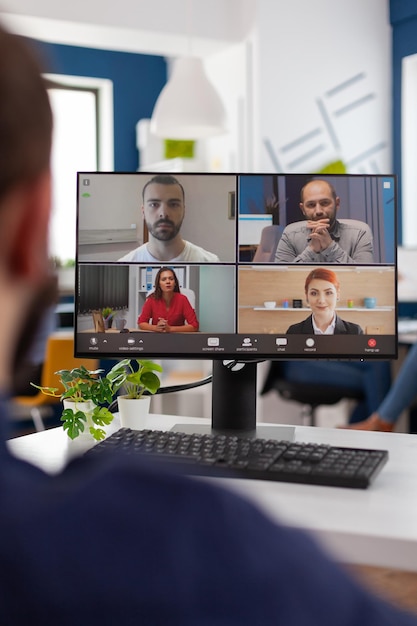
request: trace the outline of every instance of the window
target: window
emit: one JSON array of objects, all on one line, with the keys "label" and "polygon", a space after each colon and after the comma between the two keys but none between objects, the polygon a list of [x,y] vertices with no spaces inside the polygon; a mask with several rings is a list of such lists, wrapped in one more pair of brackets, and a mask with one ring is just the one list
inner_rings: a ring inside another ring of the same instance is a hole
[{"label": "window", "polygon": [[113,170],[113,103],[112,84],[110,80],[46,74],[49,95],[54,116],[54,127],[51,165],[53,178],[52,217],[50,231],[50,254],[64,262],[75,258],[76,206],[76,171]]},{"label": "window", "polygon": [[80,276],[79,285],[79,313],[88,313],[98,309],[109,307],[116,310],[121,310],[129,308],[129,266],[123,265],[114,265],[110,266],[96,265],[79,265]]}]

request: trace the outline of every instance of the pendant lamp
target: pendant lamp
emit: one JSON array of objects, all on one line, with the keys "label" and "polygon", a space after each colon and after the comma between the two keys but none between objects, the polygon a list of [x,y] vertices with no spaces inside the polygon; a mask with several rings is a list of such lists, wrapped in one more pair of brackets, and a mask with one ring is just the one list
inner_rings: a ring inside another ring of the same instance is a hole
[{"label": "pendant lamp", "polygon": [[171,77],[159,95],[153,111],[150,127],[151,132],[157,136],[167,139],[196,140],[226,133],[226,116],[224,107],[220,98],[207,76],[201,59],[194,57],[183,57],[175,61]]}]

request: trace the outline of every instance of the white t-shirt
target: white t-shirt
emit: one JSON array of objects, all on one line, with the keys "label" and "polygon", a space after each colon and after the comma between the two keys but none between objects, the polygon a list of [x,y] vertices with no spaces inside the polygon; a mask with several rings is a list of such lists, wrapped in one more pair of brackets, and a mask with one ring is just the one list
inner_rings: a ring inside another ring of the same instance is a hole
[{"label": "white t-shirt", "polygon": [[[177,256],[169,260],[169,262],[179,262],[183,263],[194,262],[219,262],[219,258],[214,254],[198,246],[187,241],[185,241],[185,245],[183,251]],[[123,262],[144,262],[161,263],[161,261],[150,254],[148,250],[148,244],[145,243],[117,260]]]}]

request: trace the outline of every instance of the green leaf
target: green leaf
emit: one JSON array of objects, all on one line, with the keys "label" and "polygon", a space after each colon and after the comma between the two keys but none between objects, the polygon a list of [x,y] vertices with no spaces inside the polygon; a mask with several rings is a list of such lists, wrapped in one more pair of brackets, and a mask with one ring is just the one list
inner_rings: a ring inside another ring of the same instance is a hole
[{"label": "green leaf", "polygon": [[67,431],[68,436],[72,439],[75,439],[79,434],[85,430],[85,424],[87,420],[86,416],[83,412],[79,411],[75,412],[71,409],[65,409],[62,414],[61,419],[63,423],[63,429]]},{"label": "green leaf", "polygon": [[30,385],[35,388],[39,390],[45,395],[53,397],[60,397],[61,395],[60,393],[56,393],[59,391],[59,388],[51,387],[44,387],[34,384],[36,383],[30,382]]},{"label": "green leaf", "polygon": [[160,380],[158,376],[152,372],[145,372],[142,377],[142,382],[146,389],[152,394],[156,393],[160,386]]},{"label": "green leaf", "polygon": [[90,433],[96,441],[100,441],[104,439],[106,434],[104,430],[99,428],[90,427],[89,431]]},{"label": "green leaf", "polygon": [[92,414],[92,419],[95,424],[102,426],[109,425],[113,420],[114,416],[107,408],[103,407],[96,407]]},{"label": "green leaf", "polygon": [[162,366],[160,364],[147,360],[137,360],[137,362],[144,370],[157,371],[162,372],[163,370]]},{"label": "green leaf", "polygon": [[62,394],[61,399],[73,398],[77,393],[77,391],[75,388],[71,387]]}]

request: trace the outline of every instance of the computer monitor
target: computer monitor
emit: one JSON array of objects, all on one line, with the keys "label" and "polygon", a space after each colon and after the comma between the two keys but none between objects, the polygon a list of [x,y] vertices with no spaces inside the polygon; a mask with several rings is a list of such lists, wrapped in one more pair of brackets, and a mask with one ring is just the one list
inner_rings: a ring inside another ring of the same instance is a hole
[{"label": "computer monitor", "polygon": [[[256,423],[256,363],[265,359],[393,359],[397,357],[396,177],[392,175],[344,175],[215,173],[81,172],[77,174],[77,268],[75,310],[75,352],[80,357],[120,358],[213,359],[213,424],[216,428],[253,429]],[[165,332],[152,317],[169,318],[162,288],[154,282],[163,275],[171,276],[188,308],[185,318],[183,308],[169,328],[181,323],[182,332]],[[104,308],[113,309],[112,326],[98,332],[93,313]],[[256,261],[261,244],[263,248],[262,261]]]}]

